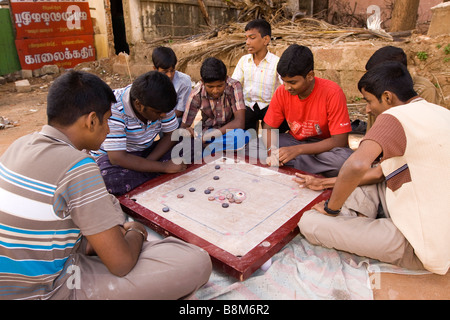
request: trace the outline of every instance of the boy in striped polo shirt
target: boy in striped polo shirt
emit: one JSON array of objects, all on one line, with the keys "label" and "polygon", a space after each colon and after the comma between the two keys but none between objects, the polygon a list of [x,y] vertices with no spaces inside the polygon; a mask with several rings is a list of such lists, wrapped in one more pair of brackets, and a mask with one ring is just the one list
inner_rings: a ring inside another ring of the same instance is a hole
[{"label": "boy in striped polo shirt", "polygon": [[[178,128],[178,122],[174,110],[177,100],[177,95],[171,80],[164,74],[157,71],[151,71],[140,76],[129,86],[114,91],[117,102],[111,106],[112,115],[108,120],[110,131],[100,149],[92,153],[96,158],[109,192],[115,195],[122,195],[151,179],[156,177],[161,173],[173,173],[187,169],[184,163],[176,164],[171,161],[171,151],[176,142],[171,140],[171,133]],[[160,132],[164,136],[159,140],[155,141]]]},{"label": "boy in striped polo shirt", "polygon": [[81,150],[98,149],[109,131],[107,119],[111,116],[110,104],[116,100],[112,91],[99,77],[88,73],[71,71],[59,77],[49,89],[47,107],[48,123],[40,132],[27,135],[14,142],[0,159],[0,299],[176,299],[190,294],[207,281],[211,270],[211,263],[208,255],[201,249],[172,238],[159,241],[147,241],[146,229],[138,222],[127,222],[117,200],[107,191],[98,167],[93,159]]}]

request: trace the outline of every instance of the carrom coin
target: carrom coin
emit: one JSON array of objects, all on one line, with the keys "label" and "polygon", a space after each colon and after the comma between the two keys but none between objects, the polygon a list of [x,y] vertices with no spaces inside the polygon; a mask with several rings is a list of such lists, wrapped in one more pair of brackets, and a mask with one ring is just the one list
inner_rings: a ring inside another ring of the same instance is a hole
[{"label": "carrom coin", "polygon": [[270,246],[270,242],[268,241],[264,241],[260,244],[264,247],[269,247]]}]

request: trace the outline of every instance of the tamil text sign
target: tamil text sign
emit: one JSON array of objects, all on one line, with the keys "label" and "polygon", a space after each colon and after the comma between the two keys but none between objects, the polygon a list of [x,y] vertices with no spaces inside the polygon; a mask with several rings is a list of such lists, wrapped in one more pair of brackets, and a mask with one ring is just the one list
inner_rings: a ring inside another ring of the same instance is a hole
[{"label": "tamil text sign", "polygon": [[11,5],[16,32],[16,45],[22,69],[37,69],[46,64],[55,64],[61,67],[70,68],[81,62],[91,61],[95,60],[95,55],[92,20],[90,16],[89,5],[88,1],[66,1],[62,2],[48,1],[36,1],[30,2],[26,1],[12,0]]}]

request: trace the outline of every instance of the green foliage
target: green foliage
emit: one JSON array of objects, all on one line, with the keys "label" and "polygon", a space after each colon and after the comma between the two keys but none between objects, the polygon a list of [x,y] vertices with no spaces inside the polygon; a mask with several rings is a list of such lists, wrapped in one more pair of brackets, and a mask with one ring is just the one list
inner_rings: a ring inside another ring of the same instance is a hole
[{"label": "green foliage", "polygon": [[418,60],[425,61],[428,59],[428,53],[424,51],[419,51],[421,52],[417,52],[417,57],[420,59]]},{"label": "green foliage", "polygon": [[448,44],[445,48],[444,46],[444,51],[446,55],[450,54],[450,44]]}]

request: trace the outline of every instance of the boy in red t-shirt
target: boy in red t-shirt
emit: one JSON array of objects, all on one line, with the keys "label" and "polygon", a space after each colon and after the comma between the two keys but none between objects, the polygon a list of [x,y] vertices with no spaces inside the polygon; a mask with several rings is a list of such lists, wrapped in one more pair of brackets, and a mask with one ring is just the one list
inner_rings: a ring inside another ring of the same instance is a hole
[{"label": "boy in red t-shirt", "polygon": [[[280,58],[277,69],[284,84],[275,91],[264,119],[264,129],[269,130],[264,142],[268,148],[268,156],[267,161],[269,165],[284,165],[291,166],[309,173],[321,174],[327,177],[337,176],[339,169],[352,152],[348,145],[348,134],[351,130],[351,126],[345,96],[341,88],[332,81],[315,77],[313,54],[309,48],[295,44],[288,47]],[[285,119],[290,129],[288,133],[279,133],[279,150],[276,146],[273,128],[277,129]]]}]

